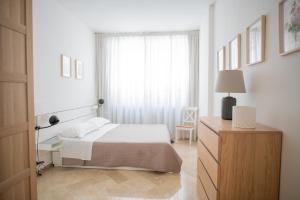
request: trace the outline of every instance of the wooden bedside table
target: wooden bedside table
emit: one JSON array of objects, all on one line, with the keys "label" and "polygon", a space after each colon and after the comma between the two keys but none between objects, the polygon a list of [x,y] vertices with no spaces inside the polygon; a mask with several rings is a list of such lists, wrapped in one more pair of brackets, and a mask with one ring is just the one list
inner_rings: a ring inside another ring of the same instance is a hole
[{"label": "wooden bedside table", "polygon": [[198,128],[198,194],[201,199],[218,200],[242,200],[247,199],[264,200],[279,199],[280,168],[281,154],[281,144],[282,132],[278,130],[259,124],[255,129],[242,129],[232,127],[232,121],[224,120],[218,117],[206,117],[201,119]]}]

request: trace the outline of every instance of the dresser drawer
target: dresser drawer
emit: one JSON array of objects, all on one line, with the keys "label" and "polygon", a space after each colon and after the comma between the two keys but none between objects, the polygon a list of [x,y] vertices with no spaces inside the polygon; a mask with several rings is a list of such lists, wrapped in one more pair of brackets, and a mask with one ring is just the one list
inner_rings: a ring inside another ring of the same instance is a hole
[{"label": "dresser drawer", "polygon": [[198,199],[201,200],[209,200],[206,194],[202,184],[199,178],[197,178],[197,187]]},{"label": "dresser drawer", "polygon": [[198,175],[200,179],[205,191],[207,195],[209,200],[216,200],[217,198],[217,191],[209,176],[206,171],[199,158],[198,161]]},{"label": "dresser drawer", "polygon": [[216,160],[218,160],[218,144],[219,136],[214,132],[206,126],[204,124],[200,123],[199,125],[198,132],[199,138],[202,142],[207,148],[209,152],[213,155]]},{"label": "dresser drawer", "polygon": [[218,188],[217,185],[218,168],[218,164],[211,154],[207,151],[206,147],[199,141],[198,144],[198,154],[199,158],[201,161],[213,182],[216,188]]}]

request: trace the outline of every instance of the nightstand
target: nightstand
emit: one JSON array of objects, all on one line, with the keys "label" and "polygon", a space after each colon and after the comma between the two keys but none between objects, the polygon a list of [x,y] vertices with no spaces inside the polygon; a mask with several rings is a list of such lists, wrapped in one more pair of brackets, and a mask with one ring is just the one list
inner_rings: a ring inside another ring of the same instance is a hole
[{"label": "nightstand", "polygon": [[60,151],[61,146],[62,148],[62,143],[57,136],[56,136],[40,143],[39,144],[39,150],[42,151],[49,151],[52,155],[52,161],[54,166],[61,166]]}]

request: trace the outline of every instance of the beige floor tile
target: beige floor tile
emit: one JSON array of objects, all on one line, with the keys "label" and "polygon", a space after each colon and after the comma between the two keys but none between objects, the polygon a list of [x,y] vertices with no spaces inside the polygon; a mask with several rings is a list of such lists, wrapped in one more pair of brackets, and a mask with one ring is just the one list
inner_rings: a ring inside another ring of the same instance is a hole
[{"label": "beige floor tile", "polygon": [[38,177],[38,194],[39,200],[118,200],[157,200],[161,199],[168,200],[196,200],[197,198],[196,184],[197,164],[197,151],[195,143],[190,146],[187,141],[182,141],[174,145],[174,147],[183,160],[182,170],[180,174],[164,173],[160,173],[141,171],[113,170],[91,169],[69,168],[60,168],[58,167],[46,169],[41,177]]}]

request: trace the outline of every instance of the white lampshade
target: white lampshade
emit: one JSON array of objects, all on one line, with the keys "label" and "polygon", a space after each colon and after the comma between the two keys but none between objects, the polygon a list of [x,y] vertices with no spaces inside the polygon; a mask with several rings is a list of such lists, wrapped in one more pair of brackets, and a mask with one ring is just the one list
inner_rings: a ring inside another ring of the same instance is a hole
[{"label": "white lampshade", "polygon": [[239,70],[224,70],[219,72],[216,84],[215,92],[225,93],[246,93],[244,81],[243,72]]}]

